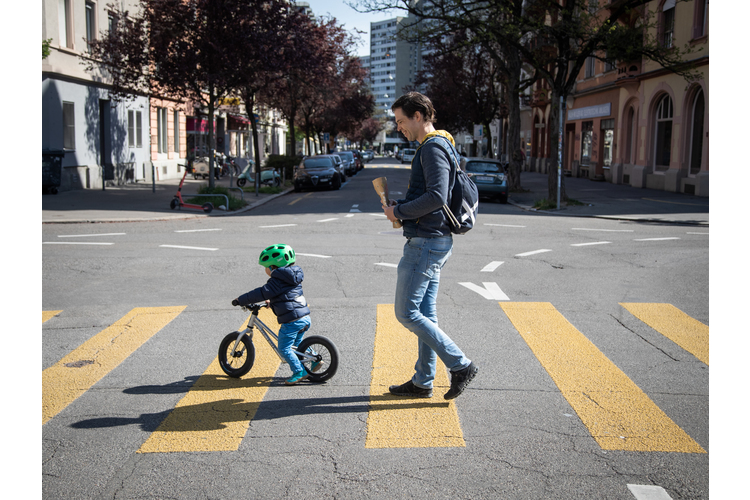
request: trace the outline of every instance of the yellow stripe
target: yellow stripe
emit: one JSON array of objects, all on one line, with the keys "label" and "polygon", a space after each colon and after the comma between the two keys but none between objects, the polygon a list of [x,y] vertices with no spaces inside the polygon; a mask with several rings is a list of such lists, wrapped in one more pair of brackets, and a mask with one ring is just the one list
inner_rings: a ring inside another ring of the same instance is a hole
[{"label": "yellow stripe", "polygon": [[388,386],[409,381],[414,373],[414,364],[417,358],[417,337],[397,322],[393,310],[393,305],[379,304],[377,310],[377,322],[370,393],[370,409],[367,422],[366,448],[450,447],[466,447],[454,402],[444,400],[442,396],[450,386],[445,366],[438,360],[433,399],[413,399],[388,395]]},{"label": "yellow stripe", "polygon": [[631,314],[690,353],[705,364],[709,365],[709,327],[689,316],[677,308],[670,304],[628,303],[621,303]]},{"label": "yellow stripe", "polygon": [[703,449],[661,410],[620,370],[549,303],[504,303],[499,304],[590,432],[602,449],[611,450],[705,453]]},{"label": "yellow stripe", "polygon": [[[217,357],[176,407],[144,443],[137,452],[142,453],[162,452],[233,451],[237,450],[280,364],[280,360],[260,334],[256,332],[253,342],[256,352],[254,365],[249,373],[238,379],[226,376],[220,366]],[[270,310],[262,309],[259,318],[272,329],[278,330],[276,318]],[[217,350],[223,337],[216,337]],[[239,329],[245,329],[246,322]]]},{"label": "yellow stripe", "polygon": [[186,306],[134,308],[125,316],[109,327],[85,342],[54,365],[43,371],[43,399],[42,404],[43,424],[51,419],[123,361],[144,343],[176,317]]},{"label": "yellow stripe", "polygon": [[62,312],[62,310],[59,310],[55,311],[42,311],[42,323],[44,323],[53,317],[57,315]]}]

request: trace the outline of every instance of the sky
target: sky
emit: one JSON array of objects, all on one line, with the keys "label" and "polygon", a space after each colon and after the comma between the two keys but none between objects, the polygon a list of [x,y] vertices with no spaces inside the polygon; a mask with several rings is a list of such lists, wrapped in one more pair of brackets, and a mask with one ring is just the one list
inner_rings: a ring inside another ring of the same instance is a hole
[{"label": "sky", "polygon": [[[365,33],[358,35],[362,42],[358,47],[356,53],[359,56],[365,56],[369,55],[370,31],[370,23],[392,18],[396,17],[400,15],[405,15],[402,12],[392,11],[388,13],[359,13],[347,4],[347,0],[299,0],[309,4],[313,12],[316,16],[325,16],[329,15],[336,18],[338,25],[342,25],[347,30],[352,30],[357,29]],[[357,5],[357,0],[348,0],[348,2]]]}]

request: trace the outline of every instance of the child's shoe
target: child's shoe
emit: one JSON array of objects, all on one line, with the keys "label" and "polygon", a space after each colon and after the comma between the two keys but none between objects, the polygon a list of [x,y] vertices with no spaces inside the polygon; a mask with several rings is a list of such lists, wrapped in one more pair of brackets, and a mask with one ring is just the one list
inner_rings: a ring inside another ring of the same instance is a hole
[{"label": "child's shoe", "polygon": [[308,372],[304,369],[296,373],[291,377],[285,381],[286,386],[287,385],[294,385],[308,378],[309,376]]}]

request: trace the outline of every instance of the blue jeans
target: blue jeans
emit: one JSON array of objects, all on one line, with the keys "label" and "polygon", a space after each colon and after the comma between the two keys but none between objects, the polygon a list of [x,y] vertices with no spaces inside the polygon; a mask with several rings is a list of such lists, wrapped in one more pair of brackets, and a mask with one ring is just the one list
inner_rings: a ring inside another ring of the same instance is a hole
[{"label": "blue jeans", "polygon": [[452,236],[428,238],[415,237],[407,239],[399,265],[395,301],[395,315],[399,322],[418,337],[418,357],[412,382],[419,388],[431,388],[435,377],[437,357],[441,359],[447,368],[452,371],[463,369],[469,365],[470,361],[449,337],[438,326],[436,304],[441,270],[451,253],[453,243]]},{"label": "blue jeans", "polygon": [[295,354],[293,354],[292,347],[297,347],[302,340],[306,331],[310,328],[311,323],[309,314],[297,320],[287,323],[281,325],[278,334],[278,345],[279,351],[282,357],[289,365],[293,374],[303,370],[303,366]]}]

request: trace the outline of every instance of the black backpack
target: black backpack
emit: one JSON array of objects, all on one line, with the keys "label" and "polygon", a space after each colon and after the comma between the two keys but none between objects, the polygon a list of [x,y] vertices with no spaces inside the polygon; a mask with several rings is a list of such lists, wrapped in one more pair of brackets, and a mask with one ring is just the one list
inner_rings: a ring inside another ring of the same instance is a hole
[{"label": "black backpack", "polygon": [[[436,139],[443,139],[443,141],[436,141],[436,144],[441,146],[452,159],[451,166],[451,186],[449,186],[450,196],[448,205],[443,205],[443,210],[453,234],[465,234],[475,226],[478,209],[479,196],[476,185],[459,166],[457,153],[452,145],[444,137],[436,136],[428,139],[421,146]],[[447,149],[443,144],[448,145]]]}]

